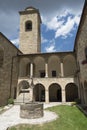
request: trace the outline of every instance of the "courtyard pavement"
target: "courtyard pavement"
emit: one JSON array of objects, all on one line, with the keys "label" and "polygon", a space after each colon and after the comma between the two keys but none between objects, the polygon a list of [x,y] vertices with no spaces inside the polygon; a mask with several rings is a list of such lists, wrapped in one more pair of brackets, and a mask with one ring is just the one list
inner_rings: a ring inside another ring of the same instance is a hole
[{"label": "courtyard pavement", "polygon": [[[57,119],[58,118],[58,114],[57,116],[54,112],[52,112],[45,110],[44,111],[44,116],[42,118],[34,119],[26,119],[20,118],[20,105],[16,105],[12,106],[9,110],[8,108],[3,114],[0,114],[0,130],[7,130],[8,127],[13,126],[19,124],[24,124],[22,123],[31,124],[40,124],[49,122]],[[48,104],[44,104],[44,108],[52,107],[53,106],[59,105],[62,103],[50,103]]]}]

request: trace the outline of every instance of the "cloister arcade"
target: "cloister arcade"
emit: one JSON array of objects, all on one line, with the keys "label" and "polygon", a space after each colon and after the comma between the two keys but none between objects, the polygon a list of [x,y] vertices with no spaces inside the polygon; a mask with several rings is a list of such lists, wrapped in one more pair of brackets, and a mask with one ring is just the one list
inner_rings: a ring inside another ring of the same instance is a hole
[{"label": "cloister arcade", "polygon": [[36,57],[32,57],[32,60],[30,56],[22,57],[20,58],[19,69],[19,77],[28,77],[26,76],[33,77],[31,76],[35,77],[42,78],[48,77],[51,78],[55,77],[53,78],[58,77],[73,77],[76,71],[76,63],[74,55],[68,54],[64,56],[59,56],[55,54],[53,55],[52,55],[48,57],[45,55],[46,56],[40,55],[39,55]]},{"label": "cloister arcade", "polygon": [[[44,55],[38,55],[31,58],[31,55],[29,59],[29,56],[24,57],[22,56],[19,57],[19,76],[17,89],[17,97],[21,97],[18,95],[23,95],[23,93],[20,89],[20,87],[23,91],[23,85],[28,86],[28,91],[25,91],[26,98],[28,95],[29,100],[32,100],[32,94],[35,101],[44,102],[48,103],[49,102],[67,102],[74,101],[77,97],[78,99],[78,87],[75,83],[74,79],[74,75],[76,70],[76,64],[74,56],[72,54],[68,54],[63,56],[61,56],[57,54],[51,54],[53,55],[49,55],[42,56]],[[33,77],[34,84],[34,88],[32,91],[31,86],[31,77]],[[27,82],[28,83],[23,83],[23,81]]]}]

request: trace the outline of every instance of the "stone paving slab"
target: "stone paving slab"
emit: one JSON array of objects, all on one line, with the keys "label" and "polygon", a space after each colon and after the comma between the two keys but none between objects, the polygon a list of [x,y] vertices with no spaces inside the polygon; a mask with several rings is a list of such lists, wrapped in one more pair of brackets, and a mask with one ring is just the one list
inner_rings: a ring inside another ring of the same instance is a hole
[{"label": "stone paving slab", "polygon": [[[34,119],[26,119],[20,118],[20,106],[18,105],[14,105],[14,106],[2,114],[0,116],[0,130],[6,130],[8,127],[13,126],[19,124],[24,124],[22,123],[31,124],[40,124],[49,122],[57,119],[58,117],[54,112],[46,111],[48,110],[44,111],[44,116],[42,118]],[[57,104],[53,103],[55,104],[50,104],[46,105],[45,103],[44,108],[45,108],[57,105],[59,104]]]}]

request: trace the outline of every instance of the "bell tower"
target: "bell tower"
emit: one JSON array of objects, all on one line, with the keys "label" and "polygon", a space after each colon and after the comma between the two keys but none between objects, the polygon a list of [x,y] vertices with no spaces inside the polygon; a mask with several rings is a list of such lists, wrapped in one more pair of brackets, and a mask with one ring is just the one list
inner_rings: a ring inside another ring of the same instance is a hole
[{"label": "bell tower", "polygon": [[40,14],[38,9],[31,7],[26,8],[24,11],[21,11],[19,12],[20,16],[20,39],[19,48],[24,54],[39,53],[41,52],[41,34],[40,29],[41,19]]}]

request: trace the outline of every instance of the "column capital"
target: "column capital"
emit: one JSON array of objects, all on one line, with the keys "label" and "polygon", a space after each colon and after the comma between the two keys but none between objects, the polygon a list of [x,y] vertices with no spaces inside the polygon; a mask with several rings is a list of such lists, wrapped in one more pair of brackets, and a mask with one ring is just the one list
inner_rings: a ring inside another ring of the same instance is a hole
[{"label": "column capital", "polygon": [[65,88],[63,88],[62,91],[65,91]]}]

